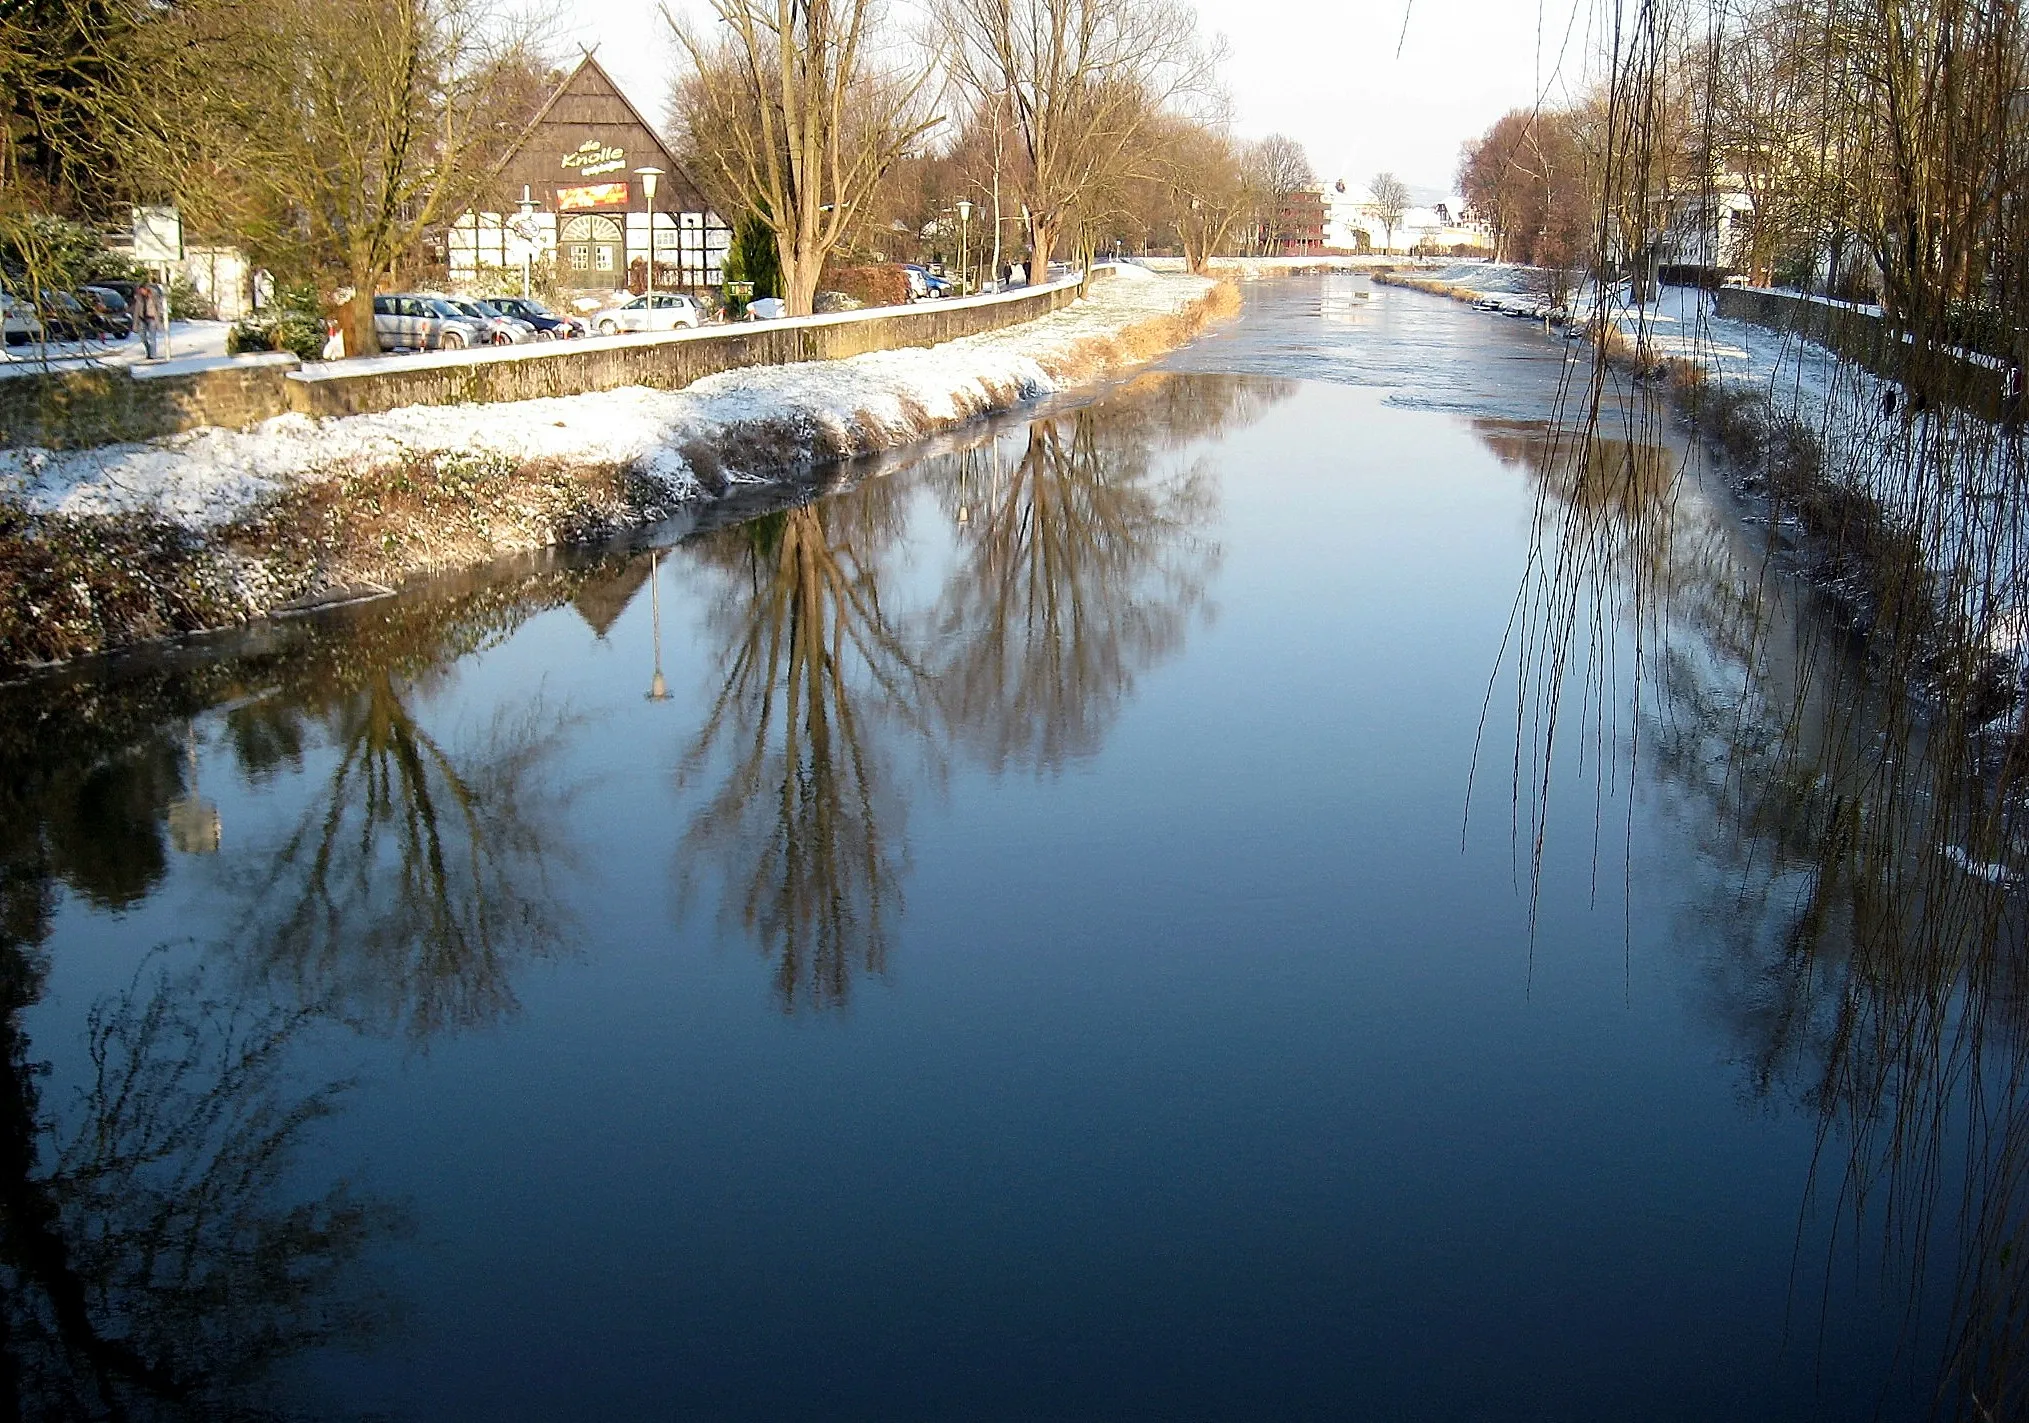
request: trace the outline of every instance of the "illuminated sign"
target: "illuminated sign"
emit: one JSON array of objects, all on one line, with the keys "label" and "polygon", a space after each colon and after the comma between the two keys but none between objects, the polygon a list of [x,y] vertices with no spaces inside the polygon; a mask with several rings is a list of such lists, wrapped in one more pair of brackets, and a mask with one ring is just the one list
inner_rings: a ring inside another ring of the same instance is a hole
[{"label": "illuminated sign", "polygon": [[629,184],[624,181],[557,189],[557,206],[560,211],[606,208],[626,208],[629,204]]},{"label": "illuminated sign", "polygon": [[576,170],[581,177],[588,178],[621,171],[626,167],[624,148],[603,144],[599,139],[586,140],[576,151],[562,155],[561,166],[568,170]]}]

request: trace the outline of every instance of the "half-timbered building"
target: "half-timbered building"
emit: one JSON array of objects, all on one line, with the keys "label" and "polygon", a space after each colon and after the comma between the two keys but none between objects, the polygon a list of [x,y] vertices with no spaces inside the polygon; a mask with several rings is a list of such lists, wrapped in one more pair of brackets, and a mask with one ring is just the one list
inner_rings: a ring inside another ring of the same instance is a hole
[{"label": "half-timbered building", "polygon": [[[521,270],[525,263],[554,264],[558,283],[567,290],[607,292],[644,282],[652,243],[655,285],[660,289],[718,286],[731,232],[635,106],[588,51],[539,109],[512,150],[497,164],[481,210],[464,213],[451,224],[445,249],[453,279],[473,280],[487,268]],[[643,170],[657,170],[652,200]]]}]

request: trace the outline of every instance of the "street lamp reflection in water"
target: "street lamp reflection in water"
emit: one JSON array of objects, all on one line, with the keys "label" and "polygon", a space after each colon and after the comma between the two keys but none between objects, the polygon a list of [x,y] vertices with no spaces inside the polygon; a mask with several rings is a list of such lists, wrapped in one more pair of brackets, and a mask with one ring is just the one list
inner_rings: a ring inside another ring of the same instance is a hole
[{"label": "street lamp reflection in water", "polygon": [[659,601],[659,553],[652,549],[650,582],[653,649],[653,671],[650,688],[645,695],[647,700],[654,702],[667,701],[670,697],[661,664],[661,647]]},{"label": "street lamp reflection in water", "polygon": [[190,793],[171,802],[167,811],[167,824],[171,843],[178,852],[188,854],[213,854],[219,850],[222,842],[222,821],[216,804],[199,795],[197,741],[194,723],[188,729],[187,755]]}]

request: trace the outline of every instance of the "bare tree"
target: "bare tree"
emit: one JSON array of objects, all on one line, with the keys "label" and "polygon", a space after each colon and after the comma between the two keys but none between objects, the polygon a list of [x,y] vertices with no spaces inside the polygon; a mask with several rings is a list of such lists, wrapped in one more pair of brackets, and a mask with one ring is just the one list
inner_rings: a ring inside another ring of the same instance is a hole
[{"label": "bare tree", "polygon": [[1176,228],[1189,270],[1200,274],[1256,207],[1260,195],[1236,143],[1223,127],[1179,117],[1165,117],[1152,133],[1148,147],[1170,224]]},{"label": "bare tree", "polygon": [[1173,0],[935,0],[937,22],[954,40],[953,73],[960,85],[982,104],[1007,103],[1024,160],[1012,174],[1029,217],[1033,264],[1045,269],[1068,223],[1102,186],[1113,180],[1160,111],[1207,86],[1217,56],[1199,38],[1194,11]]},{"label": "bare tree", "polygon": [[923,103],[930,65],[904,66],[893,55],[879,0],[709,0],[718,31],[708,36],[664,10],[665,18],[696,71],[676,84],[672,114],[708,188],[765,219],[775,234],[787,309],[792,314],[810,313],[826,257],[841,245],[889,169],[936,124]]},{"label": "bare tree", "polygon": [[1406,184],[1391,172],[1384,171],[1376,175],[1370,184],[1370,209],[1376,219],[1383,225],[1385,237],[1384,251],[1393,251],[1393,232],[1401,222],[1410,202],[1410,194]]},{"label": "bare tree", "polygon": [[500,0],[279,0],[256,6],[233,0],[194,0],[167,10],[146,58],[125,81],[136,88],[128,143],[138,169],[157,171],[194,222],[235,232],[271,265],[351,288],[341,312],[349,353],[377,351],[370,304],[374,288],[419,251],[426,233],[477,200],[492,160],[518,131],[528,71],[542,68],[543,21]]},{"label": "bare tree", "polygon": [[1248,185],[1256,202],[1254,241],[1258,252],[1267,253],[1285,237],[1285,212],[1293,195],[1315,185],[1315,173],[1305,150],[1298,141],[1282,134],[1271,134],[1249,148],[1245,156]]}]

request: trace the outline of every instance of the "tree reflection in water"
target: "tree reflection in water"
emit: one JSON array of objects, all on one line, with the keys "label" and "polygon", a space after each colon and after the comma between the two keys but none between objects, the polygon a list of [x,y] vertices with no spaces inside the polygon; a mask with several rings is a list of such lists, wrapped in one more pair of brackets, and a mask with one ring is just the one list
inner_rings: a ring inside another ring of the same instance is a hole
[{"label": "tree reflection in water", "polygon": [[[718,777],[683,838],[677,875],[680,900],[692,902],[710,875],[727,925],[755,937],[774,967],[776,999],[785,1010],[845,1004],[856,972],[882,973],[908,870],[907,803],[897,765],[911,757],[935,780],[956,753],[976,756],[995,774],[1011,766],[1042,770],[1094,749],[1140,673],[1179,647],[1216,564],[1217,549],[1204,532],[1217,511],[1213,476],[1199,463],[1162,464],[1159,454],[1258,415],[1295,388],[1289,382],[1154,375],[1087,409],[1031,422],[1007,451],[1002,435],[810,503],[690,541],[683,548],[719,583],[708,614],[719,672],[705,722],[681,763],[682,787]],[[958,532],[957,564],[934,605],[908,615],[894,606],[887,563],[905,543],[912,492],[927,488]]]},{"label": "tree reflection in water", "polygon": [[[356,1339],[383,1311],[349,1276],[351,1264],[397,1223],[390,1208],[337,1187],[307,1199],[285,1185],[304,1137],[341,1102],[342,1083],[298,1090],[288,1065],[298,1042],[332,1011],[363,1027],[423,1034],[482,1021],[511,1007],[515,963],[554,948],[563,932],[549,879],[569,858],[548,760],[567,728],[554,709],[532,701],[464,745],[445,746],[422,724],[414,704],[455,662],[615,571],[608,560],[455,584],[432,596],[264,630],[236,657],[136,660],[118,677],[87,671],[0,694],[0,732],[10,749],[10,776],[0,779],[0,1286],[0,1418],[263,1418],[271,1366],[306,1349]],[[48,1100],[23,1017],[44,993],[44,948],[61,886],[104,908],[129,908],[152,893],[168,869],[165,829],[175,805],[192,795],[185,740],[200,720],[251,783],[265,782],[329,753],[333,767],[294,833],[272,852],[235,846],[246,914],[218,951],[228,966],[283,989],[288,1006],[263,1009],[262,983],[150,970],[94,1013],[76,1052],[89,1080],[74,1112]]]},{"label": "tree reflection in water", "polygon": [[[2023,1010],[2023,889],[2006,862],[2019,853],[2009,796],[2010,737],[1981,729],[1993,706],[1986,668],[1920,638],[1900,617],[1860,623],[1778,573],[1780,538],[1755,547],[1724,509],[1680,479],[1674,457],[1610,459],[1624,474],[1597,485],[1573,452],[1613,443],[1564,431],[1550,437],[1487,429],[1495,452],[1532,466],[1542,491],[1530,577],[1517,603],[1517,800],[1529,800],[1537,855],[1566,679],[1582,658],[1585,702],[1572,717],[1595,753],[1639,756],[1681,808],[1712,868],[1693,913],[1720,951],[1712,967],[1713,1000],[1755,1094],[1783,1098],[1815,1117],[1820,1151],[1806,1201],[1829,1186],[1828,1258],[1798,1278],[1820,1280],[1828,1299],[1798,1317],[1822,1317],[1845,1251],[1882,1250],[1908,1292],[1904,1357],[1884,1372],[1936,1359],[1935,1409],[1941,1416],[1990,1419],[2029,1414],[2029,1019]],[[1613,668],[1621,641],[1632,644],[1633,668]],[[1912,695],[1909,673],[1926,671],[1926,695]],[[1903,592],[1922,575],[1902,568]]]},{"label": "tree reflection in water", "polygon": [[563,798],[550,787],[546,765],[564,737],[568,722],[539,700],[498,718],[473,745],[448,748],[419,723],[410,703],[415,693],[382,667],[323,709],[316,718],[338,761],[286,840],[268,856],[246,891],[251,910],[242,938],[257,973],[366,1027],[404,1030],[417,1037],[487,1022],[515,1009],[510,970],[522,959],[554,951],[563,936],[552,884],[561,850],[557,811]]},{"label": "tree reflection in water", "polygon": [[[595,569],[436,603],[405,604],[341,639],[328,640],[269,695],[232,710],[227,721],[236,749],[301,757],[305,746],[321,747],[333,760],[318,792],[307,797],[294,830],[255,857],[237,887],[247,909],[234,938],[251,977],[371,1030],[405,1032],[417,1038],[491,1021],[516,1009],[511,973],[518,963],[558,951],[567,927],[554,890],[572,860],[561,817],[570,795],[555,785],[550,765],[572,726],[569,717],[537,697],[498,715],[480,732],[448,745],[425,725],[414,707],[466,652],[491,641],[535,611],[563,602]],[[269,763],[257,760],[247,771],[262,775]]]},{"label": "tree reflection in water", "polygon": [[757,938],[774,965],[775,993],[783,1009],[844,1004],[856,972],[882,973],[906,864],[905,806],[895,793],[883,735],[899,733],[934,754],[925,716],[922,668],[882,603],[880,564],[903,528],[900,481],[876,480],[844,495],[770,514],[685,546],[723,582],[709,615],[723,675],[703,724],[682,762],[678,783],[691,786],[718,757],[726,762],[722,781],[694,816],[681,844],[679,884],[686,900],[695,889],[700,866],[718,867],[724,915]]},{"label": "tree reflection in water", "polygon": [[1155,376],[1103,408],[1031,423],[1021,452],[1009,459],[998,440],[962,453],[940,485],[940,498],[954,520],[962,509],[961,561],[935,609],[936,699],[948,733],[991,768],[1055,769],[1067,759],[1095,752],[1139,674],[1179,649],[1217,564],[1218,548],[1203,533],[1217,513],[1216,478],[1202,462],[1167,468],[1158,458],[1164,449],[1240,416],[1253,417],[1288,387],[1269,382]]},{"label": "tree reflection in water", "polygon": [[352,1273],[362,1253],[399,1223],[394,1210],[337,1186],[316,1198],[289,1197],[284,1186],[305,1132],[336,1107],[342,1084],[292,1093],[285,1064],[308,1015],[222,1007],[204,999],[202,978],[144,971],[132,990],[93,1012],[85,1045],[93,1071],[74,1115],[49,1109],[21,1020],[40,993],[44,967],[36,947],[10,939],[0,951],[0,1242],[0,1417],[37,1420],[261,1418],[274,1366],[310,1348],[364,1340],[384,1313]]}]

